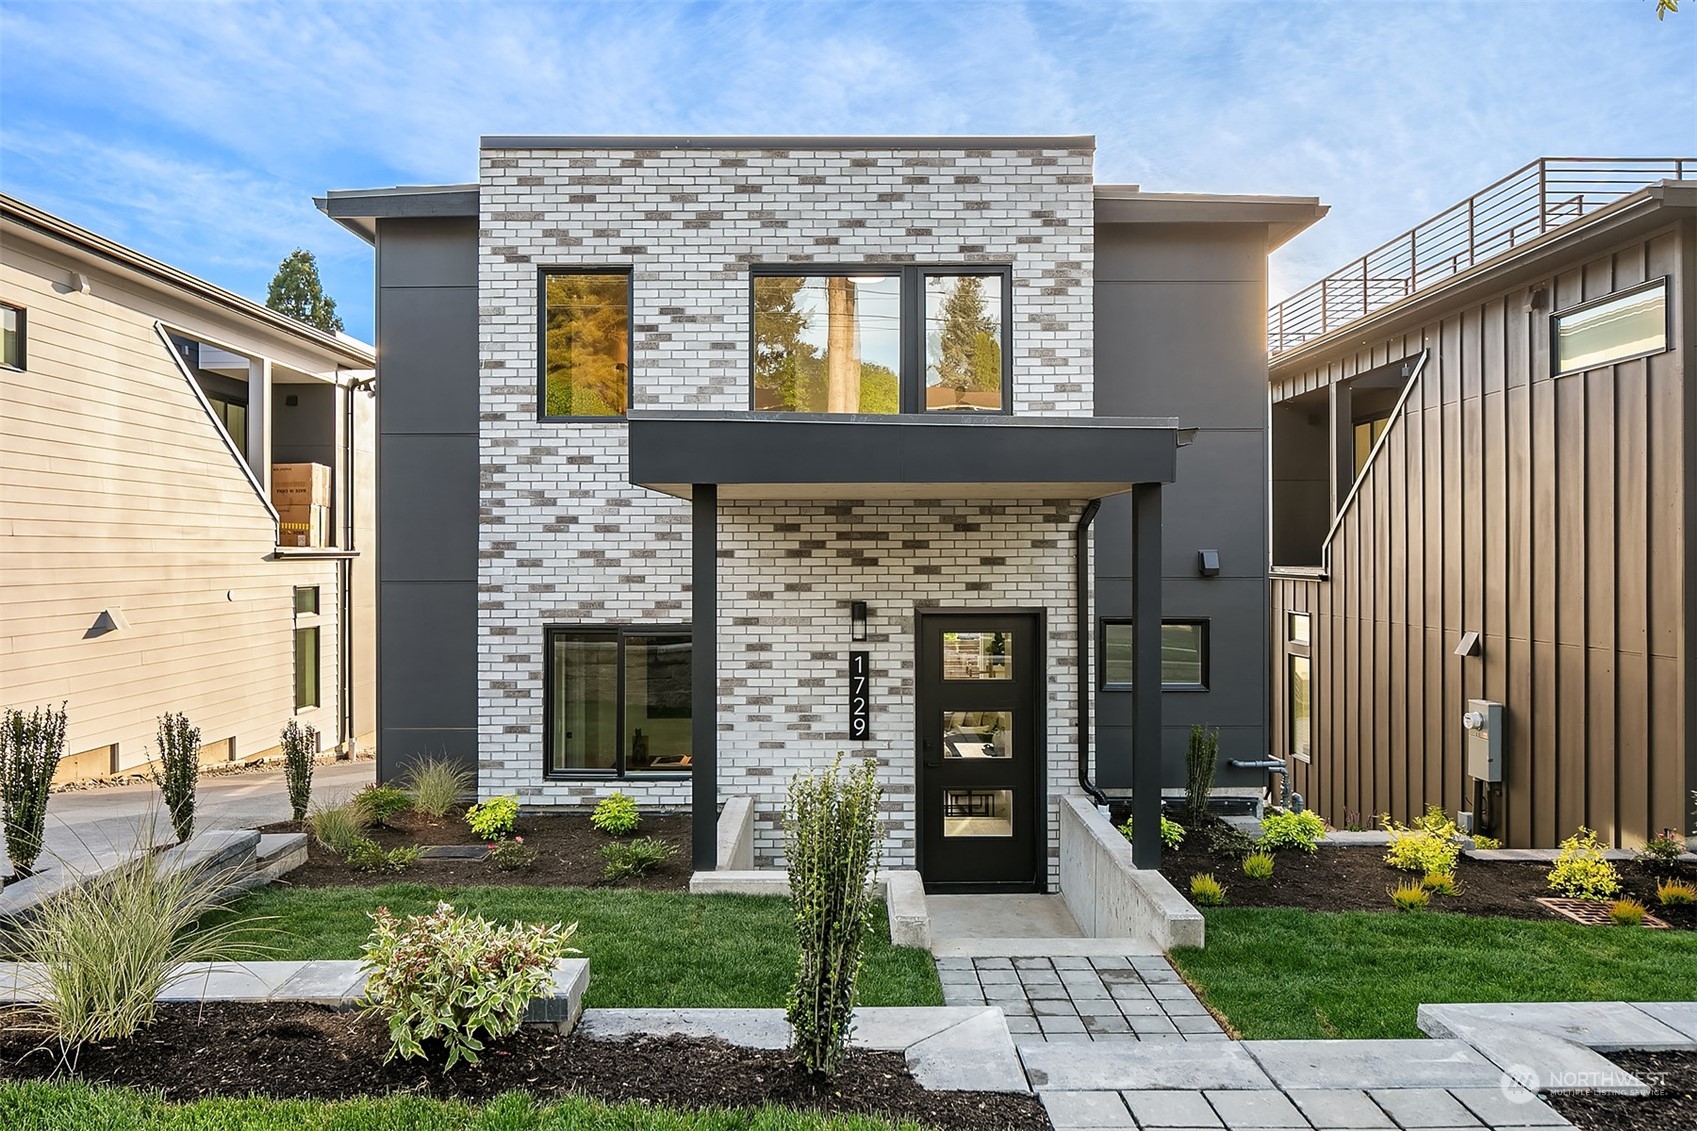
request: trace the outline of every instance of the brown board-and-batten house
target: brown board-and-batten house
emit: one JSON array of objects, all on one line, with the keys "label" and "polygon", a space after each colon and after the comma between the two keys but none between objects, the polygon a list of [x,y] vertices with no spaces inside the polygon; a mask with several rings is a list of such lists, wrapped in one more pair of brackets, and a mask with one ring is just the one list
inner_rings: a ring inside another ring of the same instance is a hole
[{"label": "brown board-and-batten house", "polygon": [[[1662,832],[1696,826],[1697,741],[1687,716],[1697,674],[1691,663],[1697,493],[1691,326],[1697,314],[1697,162],[1690,159],[1538,160],[1271,309],[1269,318],[1272,458],[1271,731],[1273,755],[1290,760],[1292,788],[1335,825],[1370,824],[1380,812],[1405,821],[1431,804],[1474,814],[1475,826],[1516,846],[1552,846],[1583,823],[1614,845],[1633,847]],[[1491,737],[1501,744],[1500,773],[1488,765]]]}]

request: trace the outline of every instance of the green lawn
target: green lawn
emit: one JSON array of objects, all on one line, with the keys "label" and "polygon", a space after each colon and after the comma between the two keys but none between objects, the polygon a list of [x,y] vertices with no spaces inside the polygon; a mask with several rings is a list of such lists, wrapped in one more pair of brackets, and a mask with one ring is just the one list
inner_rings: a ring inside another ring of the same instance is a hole
[{"label": "green lawn", "polygon": [[1697,1000],[1697,933],[1665,930],[1584,927],[1570,924],[1431,913],[1320,913],[1288,909],[1223,908],[1206,910],[1206,948],[1173,950],[1171,957],[1185,975],[1246,1039],[1418,1037],[1415,1008],[1422,1003],[1592,1000]]},{"label": "green lawn", "polygon": [[208,1100],[177,1106],[132,1090],[53,1084],[0,1084],[0,1127],[13,1131],[281,1131],[766,1131],[909,1131],[916,1126],[860,1117],[828,1117],[774,1108],[746,1111],[679,1112],[637,1104],[614,1105],[574,1098],[543,1105],[519,1093],[508,1094],[479,1107],[406,1097],[328,1103],[262,1100]]},{"label": "green lawn", "polygon": [[[264,888],[236,902],[229,915],[270,917],[260,957],[289,960],[357,958],[370,927],[366,912],[383,904],[399,915],[430,909],[438,898],[496,921],[579,923],[575,944],[591,962],[590,1007],[780,1007],[794,979],[797,957],[789,902],[782,898],[610,890],[501,887],[446,889],[414,884],[398,884],[377,888]],[[891,946],[883,904],[876,904],[869,933],[858,998],[865,1005],[942,1005],[942,991],[929,952]]]}]

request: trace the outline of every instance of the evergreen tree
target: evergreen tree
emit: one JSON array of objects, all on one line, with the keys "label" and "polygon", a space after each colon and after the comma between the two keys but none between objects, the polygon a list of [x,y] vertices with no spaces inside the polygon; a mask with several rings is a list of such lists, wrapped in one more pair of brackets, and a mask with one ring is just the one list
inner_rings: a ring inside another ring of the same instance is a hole
[{"label": "evergreen tree", "polygon": [[1001,361],[996,322],[986,310],[982,279],[976,276],[959,276],[942,302],[942,324],[938,346],[939,354],[935,366],[939,384],[959,391],[996,389],[1000,387]]},{"label": "evergreen tree", "polygon": [[335,304],[323,291],[314,256],[311,252],[297,248],[282,261],[269,287],[266,304],[269,308],[328,333],[343,330],[343,325],[336,313]]}]

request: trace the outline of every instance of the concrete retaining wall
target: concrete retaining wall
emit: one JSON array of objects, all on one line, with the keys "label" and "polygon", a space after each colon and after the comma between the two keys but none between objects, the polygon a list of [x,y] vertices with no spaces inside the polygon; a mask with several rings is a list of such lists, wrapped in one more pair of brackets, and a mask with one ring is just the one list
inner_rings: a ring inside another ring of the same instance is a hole
[{"label": "concrete retaining wall", "polygon": [[[930,922],[922,878],[916,870],[883,870],[873,875],[872,886],[886,904],[892,945],[929,949],[932,941]],[[778,869],[695,872],[690,881],[690,893],[695,894],[734,894],[789,897],[788,872]]]},{"label": "concrete retaining wall", "polygon": [[1060,798],[1060,845],[1061,893],[1080,928],[1087,936],[1143,938],[1153,942],[1165,951],[1177,946],[1201,947],[1204,943],[1204,919],[1159,872],[1140,870],[1132,865],[1130,844],[1087,800],[1074,797]]},{"label": "concrete retaining wall", "polygon": [[748,796],[731,796],[726,799],[721,810],[717,826],[717,860],[719,868],[734,871],[745,871],[754,869],[754,842],[753,799]]}]

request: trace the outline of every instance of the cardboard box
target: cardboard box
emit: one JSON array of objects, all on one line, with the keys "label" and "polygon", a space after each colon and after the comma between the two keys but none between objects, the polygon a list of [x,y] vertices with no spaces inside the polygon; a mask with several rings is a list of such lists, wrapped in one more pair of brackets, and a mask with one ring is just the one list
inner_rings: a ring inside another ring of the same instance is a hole
[{"label": "cardboard box", "polygon": [[288,547],[326,548],[330,546],[330,509],[326,506],[303,504],[305,505],[277,506],[280,526],[279,535],[279,545]]},{"label": "cardboard box", "polygon": [[329,466],[315,463],[279,463],[272,465],[271,501],[275,507],[311,505],[328,507],[332,501],[332,470]]}]

